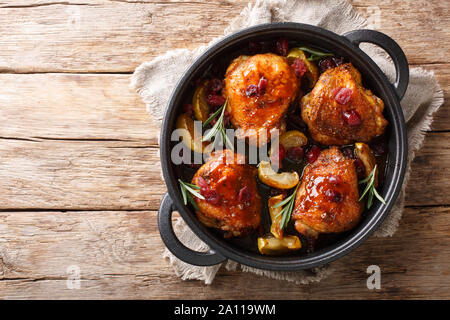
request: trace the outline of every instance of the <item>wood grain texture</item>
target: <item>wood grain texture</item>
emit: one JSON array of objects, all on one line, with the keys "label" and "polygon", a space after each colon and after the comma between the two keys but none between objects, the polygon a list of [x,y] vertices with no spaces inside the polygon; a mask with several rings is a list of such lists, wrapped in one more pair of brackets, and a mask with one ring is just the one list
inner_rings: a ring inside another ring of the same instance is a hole
[{"label": "wood grain texture", "polygon": [[3,192],[0,198],[0,208],[21,209],[57,209],[110,210],[157,209],[165,187],[160,174],[160,165],[158,153],[158,149],[149,147],[144,142],[102,141],[22,141],[5,139],[0,142],[0,177],[0,188]]},{"label": "wood grain texture", "polygon": [[[335,271],[328,279],[320,283],[304,286],[282,282],[236,271],[232,272],[221,269],[213,285],[207,286],[196,281],[181,282],[161,257],[163,247],[157,231],[156,211],[120,212],[0,212],[0,298],[104,298],[108,299],[125,298],[239,299],[278,299],[281,290],[285,299],[350,298],[401,298],[406,296],[410,298],[448,298],[450,283],[442,280],[449,277],[450,265],[441,262],[450,260],[450,249],[447,244],[450,239],[448,216],[450,212],[448,207],[406,209],[403,223],[393,238],[371,238],[352,253],[333,264]],[[373,263],[381,267],[381,290],[371,291],[366,288],[366,268]],[[80,289],[67,289],[66,282],[68,278],[67,267],[76,265],[80,268],[81,278]]]},{"label": "wood grain texture", "polygon": [[115,2],[97,1],[87,2],[83,5],[68,5],[63,3],[51,5],[29,6],[21,6],[12,1],[0,7],[0,46],[6,50],[0,59],[0,69],[9,72],[109,72],[132,72],[140,63],[166,51],[170,48],[195,47],[208,42],[214,37],[219,35],[230,21],[224,17],[237,15],[244,5],[244,1],[234,4],[224,2],[204,3],[188,2],[181,3],[147,2]]},{"label": "wood grain texture", "polygon": [[448,132],[430,133],[426,136],[422,149],[418,153],[412,163],[410,181],[406,190],[406,205],[417,206],[450,205],[449,189],[450,191],[450,133]]},{"label": "wood grain texture", "polygon": [[[160,175],[160,165],[157,147],[149,147],[145,142],[109,141],[72,141],[44,140],[26,141],[3,139],[0,144],[0,190],[4,190],[0,196],[0,209],[105,210],[158,210],[160,199],[167,190]],[[450,167],[450,146],[441,142],[450,140],[450,133],[430,133],[426,138],[424,146],[414,161],[412,168],[411,181],[407,189],[406,206],[450,205],[448,197]]]},{"label": "wood grain texture", "polygon": [[433,65],[422,65],[422,67],[427,70],[433,71],[436,77],[443,92],[444,98],[444,103],[434,117],[431,129],[435,131],[450,131],[450,121],[449,123],[450,115],[450,64],[435,64]]},{"label": "wood grain texture", "polygon": [[9,137],[27,139],[33,139],[38,137],[60,139],[103,139],[126,140],[139,140],[150,145],[157,145],[159,130],[149,120],[149,116],[145,109],[145,105],[137,94],[130,87],[130,76],[117,74],[113,75],[47,74],[0,74],[0,118],[3,122],[0,131],[0,137]]},{"label": "wood grain texture", "polygon": [[[193,48],[221,35],[229,20],[247,6],[247,0],[231,1],[157,1],[97,0],[55,1],[1,0],[0,5],[0,112],[0,273],[0,298],[86,298],[252,299],[286,297],[290,299],[401,298],[450,298],[449,200],[450,148],[450,65],[447,61],[450,35],[449,3],[441,1],[361,0],[351,1],[361,14],[379,19],[379,29],[393,37],[404,49],[411,64],[434,70],[444,92],[446,103],[437,114],[431,131],[427,133],[424,146],[414,161],[410,183],[407,190],[406,208],[398,232],[391,238],[371,238],[354,252],[335,263],[335,273],[320,283],[300,286],[240,272],[221,270],[213,285],[207,286],[197,281],[180,281],[161,257],[164,248],[157,230],[156,211],[166,186],[161,178],[157,144],[158,129],[153,126],[141,100],[129,87],[130,74],[136,66],[170,49],[184,47]],[[382,290],[369,292],[366,287],[366,267],[372,264],[380,265],[382,273]],[[66,286],[67,266],[78,265],[81,271],[81,290],[69,290]]]},{"label": "wood grain texture", "polygon": [[[101,139],[146,140],[149,145],[157,145],[159,131],[150,120],[150,116],[145,110],[145,106],[140,97],[129,87],[130,75],[110,74],[0,74],[0,119],[3,123],[0,127],[0,137],[9,137],[27,139],[38,137],[64,139]],[[432,129],[438,131],[450,131],[450,64],[437,64],[435,65],[423,65],[426,69],[434,71],[444,93],[445,102],[435,118]],[[22,94],[16,94],[18,89]]]},{"label": "wood grain texture", "polygon": [[[10,0],[1,2],[0,11],[0,45],[2,52],[0,59],[0,70],[8,72],[131,72],[143,61],[149,60],[171,48],[194,48],[208,42],[213,38],[221,35],[232,17],[236,16],[247,4],[248,0],[230,1],[175,1],[171,2],[151,1],[82,1],[73,3],[48,1],[31,2]],[[362,13],[377,14],[379,18],[379,30],[393,36],[405,51],[411,64],[446,63],[449,47],[443,39],[448,39],[450,35],[450,19],[445,14],[446,2],[438,0],[428,1],[412,1],[406,2],[399,0],[385,2],[381,5],[375,0],[353,2]],[[440,50],[435,50],[429,55],[430,48],[445,46]]]}]

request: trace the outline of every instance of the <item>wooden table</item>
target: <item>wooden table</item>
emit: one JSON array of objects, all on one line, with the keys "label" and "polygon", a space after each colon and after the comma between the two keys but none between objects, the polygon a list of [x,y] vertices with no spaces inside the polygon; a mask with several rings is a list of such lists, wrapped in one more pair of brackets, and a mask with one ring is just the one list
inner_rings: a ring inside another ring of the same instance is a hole
[{"label": "wooden table", "polygon": [[[251,274],[221,270],[213,284],[208,286],[198,281],[180,281],[162,257],[163,247],[157,228],[157,209],[166,187],[160,177],[157,138],[158,130],[150,125],[150,118],[141,99],[129,86],[130,75],[138,65],[170,49],[183,47],[194,48],[221,34],[229,21],[247,5],[247,1],[155,1],[97,0],[52,1],[0,0],[0,298],[154,298],[244,299],[273,298],[305,299],[318,298],[450,298],[450,223],[450,178],[450,89],[449,2],[436,0],[400,1],[353,0],[353,4],[364,16],[373,11],[380,16],[380,30],[392,36],[404,49],[411,65],[434,70],[444,91],[447,102],[437,114],[431,131],[427,132],[424,145],[414,161],[404,215],[397,233],[391,238],[372,238],[352,253],[335,263],[336,272],[325,281],[305,286],[271,280]],[[366,267],[373,264],[380,265],[382,273],[382,289],[373,291],[366,288]],[[80,290],[67,285],[69,266],[78,266],[81,275]]]}]

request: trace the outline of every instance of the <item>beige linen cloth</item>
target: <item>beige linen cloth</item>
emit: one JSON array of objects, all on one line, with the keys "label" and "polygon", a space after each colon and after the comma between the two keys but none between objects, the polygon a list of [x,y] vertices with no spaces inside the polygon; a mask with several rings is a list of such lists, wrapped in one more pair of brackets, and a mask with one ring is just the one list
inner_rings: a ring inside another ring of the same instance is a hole
[{"label": "beige linen cloth", "polygon": [[[232,20],[228,28],[223,32],[225,36],[245,28],[259,24],[274,22],[295,22],[311,24],[330,30],[338,34],[342,34],[351,30],[374,27],[358,14],[347,1],[326,0],[322,1],[304,0],[257,0],[248,5],[236,18]],[[408,137],[409,157],[407,171],[402,191],[391,213],[377,231],[374,236],[383,237],[391,236],[395,233],[401,217],[404,205],[404,191],[409,179],[410,164],[424,139],[424,131],[430,128],[433,113],[443,104],[443,94],[432,72],[417,68],[411,68],[408,90],[401,102],[408,129]],[[132,77],[132,87],[136,89],[144,101],[155,125],[160,127],[162,118],[173,88],[183,73],[206,48],[223,37],[219,37],[207,45],[192,50],[180,49],[170,51],[165,54],[139,66]],[[239,267],[246,272],[251,272],[271,278],[303,284],[320,281],[332,272],[332,264],[311,270],[294,272],[276,272],[257,269],[244,266],[232,261],[224,262],[225,268],[234,270]],[[168,259],[176,274],[184,280],[191,279],[201,280],[210,285],[221,265],[206,267],[199,267],[186,264],[175,257],[166,249],[164,255]],[[209,249],[187,226],[181,218],[175,223],[175,230],[182,242],[193,250],[205,251]],[[362,45],[362,49],[375,61],[391,81],[395,78],[395,70],[390,60],[383,51],[372,45]]]}]

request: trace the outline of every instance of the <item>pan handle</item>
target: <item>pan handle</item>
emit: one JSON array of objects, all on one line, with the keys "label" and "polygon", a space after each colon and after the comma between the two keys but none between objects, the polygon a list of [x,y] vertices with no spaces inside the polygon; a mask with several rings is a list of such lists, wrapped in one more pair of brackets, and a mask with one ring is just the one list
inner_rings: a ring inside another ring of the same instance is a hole
[{"label": "pan handle", "polygon": [[166,193],[161,202],[158,214],[158,225],[161,237],[164,243],[171,253],[173,253],[176,257],[185,262],[193,265],[202,266],[212,266],[224,262],[227,258],[211,249],[207,252],[197,252],[188,248],[181,243],[175,234],[172,225],[173,202],[168,193]]},{"label": "pan handle", "polygon": [[409,80],[409,68],[407,59],[403,51],[397,43],[391,38],[383,33],[372,30],[365,29],[361,30],[355,30],[344,34],[345,37],[356,46],[359,47],[360,43],[365,42],[371,43],[379,46],[387,52],[392,59],[396,70],[396,79],[393,85],[399,98],[402,99],[406,91]]}]

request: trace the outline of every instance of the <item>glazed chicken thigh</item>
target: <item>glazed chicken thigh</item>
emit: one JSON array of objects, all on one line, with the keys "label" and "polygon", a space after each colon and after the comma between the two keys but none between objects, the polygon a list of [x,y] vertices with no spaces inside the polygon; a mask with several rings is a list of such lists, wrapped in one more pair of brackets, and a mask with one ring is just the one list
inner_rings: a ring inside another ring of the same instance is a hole
[{"label": "glazed chicken thigh", "polygon": [[342,145],[357,142],[367,142],[379,135],[383,134],[388,123],[383,116],[384,103],[369,90],[363,87],[360,73],[350,62],[325,71],[320,77],[313,90],[302,98],[301,103],[302,118],[308,126],[310,134],[314,140],[324,145]]},{"label": "glazed chicken thigh", "polygon": [[220,229],[226,232],[225,236],[244,236],[254,231],[260,226],[261,208],[262,206],[261,199],[258,193],[256,180],[257,170],[255,167],[245,164],[245,156],[236,154],[230,150],[220,150],[212,153],[210,159],[197,171],[192,180],[192,183],[200,187],[200,193],[204,196],[205,200],[194,198],[199,209],[196,213],[200,221],[206,226]]},{"label": "glazed chicken thigh", "polygon": [[294,100],[300,81],[297,77],[285,58],[271,53],[250,56],[240,56],[231,63],[226,72],[224,94],[228,101],[227,106],[231,122],[237,130],[236,134],[238,139],[250,138],[248,143],[261,145],[269,141],[272,129],[278,129],[282,133],[286,130],[285,115],[290,103]]},{"label": "glazed chicken thigh", "polygon": [[337,147],[332,147],[329,149],[323,150],[315,162],[306,166],[299,189],[296,196],[295,205],[292,217],[295,222],[295,227],[298,232],[310,238],[317,238],[320,233],[336,233],[346,231],[352,229],[358,222],[363,209],[358,200],[358,183],[356,170],[352,160],[345,157]]}]

